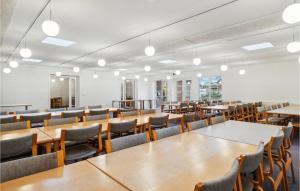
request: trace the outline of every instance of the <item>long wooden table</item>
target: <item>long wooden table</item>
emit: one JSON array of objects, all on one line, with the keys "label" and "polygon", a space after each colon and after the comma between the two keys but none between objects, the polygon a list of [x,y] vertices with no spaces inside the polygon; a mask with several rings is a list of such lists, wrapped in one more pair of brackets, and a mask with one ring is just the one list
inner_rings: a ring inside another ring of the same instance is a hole
[{"label": "long wooden table", "polygon": [[1,190],[6,191],[26,191],[24,190],[49,191],[57,190],[64,191],[99,191],[97,190],[106,191],[115,191],[128,190],[123,186],[112,179],[87,161],[84,161],[53,169],[39,173],[13,180],[0,184]]},{"label": "long wooden table", "polygon": [[29,104],[6,104],[4,105],[0,105],[0,108],[17,107],[24,107],[26,111],[27,109],[28,111],[28,107],[33,105]]},{"label": "long wooden table", "polygon": [[294,105],[290,106],[287,106],[282,108],[271,110],[266,112],[266,119],[268,120],[269,115],[276,114],[283,115],[287,115],[291,117],[292,117],[296,116],[294,117],[300,116],[300,105]]},{"label": "long wooden table", "polygon": [[166,138],[145,144],[89,159],[88,161],[107,174],[118,182],[132,190],[162,190],[166,191],[171,190],[176,190],[180,191],[193,190],[196,183],[200,181],[207,181],[221,177],[229,171],[235,158],[242,154],[253,153],[257,148],[257,146],[233,142],[202,135],[200,134],[187,132],[182,134]]},{"label": "long wooden table", "polygon": [[208,127],[207,128],[203,128],[193,131],[193,133],[201,134],[207,136],[229,140],[247,144],[258,145],[260,141],[265,142],[263,143],[267,144],[272,136],[278,135],[278,133],[282,133],[281,128],[281,126],[271,125],[267,124],[251,123],[250,122],[236,121],[230,120],[223,123],[216,124]]}]

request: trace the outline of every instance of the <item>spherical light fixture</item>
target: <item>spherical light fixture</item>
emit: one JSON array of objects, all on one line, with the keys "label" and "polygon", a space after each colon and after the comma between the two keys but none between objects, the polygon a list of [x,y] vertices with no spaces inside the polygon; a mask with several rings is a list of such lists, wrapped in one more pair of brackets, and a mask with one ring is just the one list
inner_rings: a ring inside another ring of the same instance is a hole
[{"label": "spherical light fixture", "polygon": [[171,76],[166,76],[166,79],[169,80],[171,79]]},{"label": "spherical light fixture", "polygon": [[176,75],[180,75],[181,73],[181,71],[180,70],[176,70],[175,73]]},{"label": "spherical light fixture", "polygon": [[20,54],[23,58],[27,58],[31,57],[32,53],[30,49],[26,48],[22,48],[22,50],[21,48],[19,52]]},{"label": "spherical light fixture", "polygon": [[62,78],[59,78],[61,82],[64,81],[64,78],[60,77]]},{"label": "spherical light fixture", "polygon": [[193,60],[193,64],[196,65],[196,66],[201,64],[202,60],[199,58],[194,58]]},{"label": "spherical light fixture", "polygon": [[96,79],[98,79],[99,75],[98,77],[98,74],[93,74],[93,78]]},{"label": "spherical light fixture", "polygon": [[145,55],[149,56],[153,56],[155,53],[155,48],[154,47],[149,45],[149,46],[146,47],[144,51],[145,53]]},{"label": "spherical light fixture", "polygon": [[51,82],[54,83],[55,83],[55,79],[52,79]]},{"label": "spherical light fixture", "polygon": [[300,42],[296,41],[292,42],[290,42],[287,46],[287,48],[288,52],[293,53],[295,53],[299,51],[300,49]]},{"label": "spherical light fixture", "polygon": [[100,59],[98,60],[98,64],[100,67],[104,67],[106,64],[106,60],[104,59]]},{"label": "spherical light fixture", "polygon": [[148,82],[148,78],[144,78],[144,81],[147,82]]},{"label": "spherical light fixture", "polygon": [[226,65],[221,65],[220,69],[222,70],[220,71],[227,71],[228,70],[228,66]]},{"label": "spherical light fixture", "polygon": [[10,67],[13,68],[17,68],[19,65],[17,61],[10,61],[9,64]]},{"label": "spherical light fixture", "polygon": [[120,74],[120,72],[118,71],[114,71],[114,76],[119,76]]},{"label": "spherical light fixture", "polygon": [[202,73],[198,73],[197,76],[199,78],[203,77],[202,76]]},{"label": "spherical light fixture", "polygon": [[48,36],[57,36],[59,34],[60,28],[57,22],[50,20],[45,20],[42,24],[42,31]]},{"label": "spherical light fixture", "polygon": [[139,75],[135,75],[135,78],[138,79],[141,77]]},{"label": "spherical light fixture", "polygon": [[54,74],[58,77],[62,75],[62,73],[58,71]]},{"label": "spherical light fixture", "polygon": [[11,73],[11,69],[7,67],[6,67],[4,68],[3,69],[3,73],[7,74]]},{"label": "spherical light fixture", "polygon": [[80,68],[76,66],[74,68],[73,66],[73,70],[76,74],[77,73],[80,71]]},{"label": "spherical light fixture", "polygon": [[242,75],[243,75],[247,72],[246,71],[245,69],[241,69],[240,71],[239,69],[239,74]]},{"label": "spherical light fixture", "polygon": [[122,76],[121,80],[122,78],[122,80],[126,80],[126,77]]},{"label": "spherical light fixture", "polygon": [[151,71],[151,66],[148,65],[144,67],[144,70],[147,72]]},{"label": "spherical light fixture", "polygon": [[292,24],[296,23],[300,21],[300,3],[295,3],[293,4],[292,4],[285,8],[285,9],[282,14],[282,19],[287,23]]}]

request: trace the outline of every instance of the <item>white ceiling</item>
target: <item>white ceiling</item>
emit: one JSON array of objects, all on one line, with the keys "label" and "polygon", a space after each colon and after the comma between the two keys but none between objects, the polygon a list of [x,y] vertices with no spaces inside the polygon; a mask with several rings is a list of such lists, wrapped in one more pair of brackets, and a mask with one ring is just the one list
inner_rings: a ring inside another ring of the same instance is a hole
[{"label": "white ceiling", "polygon": [[[286,45],[292,40],[293,26],[284,23],[281,18],[281,14],[284,8],[292,2],[292,0],[209,0],[132,0],[128,1],[116,0],[52,0],[48,7],[45,9],[29,31],[25,38],[27,45],[33,52],[32,58],[43,59],[42,63],[34,63],[35,65],[71,68],[76,65],[85,70],[103,70],[112,71],[118,68],[129,69],[123,73],[132,74],[144,74],[144,65],[151,65],[152,69],[151,74],[163,73],[167,74],[179,69],[183,71],[192,71],[216,67],[225,63],[229,65],[256,64],[275,62],[289,62],[297,59],[298,54],[291,54],[286,51]],[[9,24],[2,36],[3,40],[1,60],[3,64],[12,53],[12,58],[19,59],[19,48],[23,46],[23,41],[17,50],[13,53],[15,47],[28,27],[34,20],[42,8],[48,0],[41,1],[31,0],[17,0],[12,14],[5,17]],[[49,16],[49,6],[51,6],[53,19],[59,23],[61,31],[58,37],[64,39],[75,41],[75,45],[67,48],[43,44],[41,42],[46,36],[41,29],[41,23]],[[276,47],[268,49],[249,52],[242,50],[241,46],[269,41]],[[183,19],[203,12],[204,13],[194,17],[125,42],[112,46],[114,44]],[[150,57],[144,56],[144,48],[147,44],[149,37],[157,52],[155,56]],[[97,60],[102,55],[107,61],[107,65],[104,69],[97,66]],[[204,62],[199,66],[194,66],[191,61],[197,54]],[[177,60],[175,64],[161,64],[157,62],[166,59]],[[111,47],[87,56],[82,56],[107,46]],[[19,61],[21,66],[33,63]]]}]

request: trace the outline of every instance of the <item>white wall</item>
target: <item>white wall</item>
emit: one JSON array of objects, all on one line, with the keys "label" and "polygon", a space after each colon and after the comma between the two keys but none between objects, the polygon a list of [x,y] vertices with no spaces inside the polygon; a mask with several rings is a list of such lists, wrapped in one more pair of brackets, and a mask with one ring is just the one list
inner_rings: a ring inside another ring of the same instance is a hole
[{"label": "white wall", "polygon": [[[1,104],[17,104],[26,103],[34,105],[30,108],[35,108],[42,109],[49,108],[50,96],[50,74],[54,74],[56,72],[55,68],[47,67],[20,66],[19,68],[15,69],[9,74],[4,74],[1,71]],[[83,106],[98,104],[111,105],[111,101],[114,99],[120,99],[120,79],[114,77],[112,72],[101,72],[98,79],[92,79],[93,72],[89,71],[82,71],[78,74],[75,73],[70,70],[60,70],[63,74],[70,75],[79,75],[80,77],[80,105]]]}]

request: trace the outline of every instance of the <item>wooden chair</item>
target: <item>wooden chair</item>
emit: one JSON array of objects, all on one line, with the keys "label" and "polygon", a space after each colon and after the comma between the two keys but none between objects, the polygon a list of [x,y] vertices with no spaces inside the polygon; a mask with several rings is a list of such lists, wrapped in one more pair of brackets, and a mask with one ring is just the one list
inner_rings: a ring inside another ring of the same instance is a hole
[{"label": "wooden chair", "polygon": [[134,116],[139,116],[139,112],[137,111],[130,111],[128,112],[121,112],[120,115],[121,118],[125,117]]},{"label": "wooden chair", "polygon": [[250,103],[248,103],[248,114],[249,120],[250,122],[254,122],[255,116],[255,109],[254,104]]},{"label": "wooden chair", "polygon": [[42,127],[44,126],[44,120],[51,119],[51,113],[39,113],[35,114],[24,114],[20,116],[20,120],[23,121],[28,121],[30,122],[30,126],[31,128]]},{"label": "wooden chair", "polygon": [[84,121],[83,120],[83,116],[85,116],[85,114],[84,110],[75,110],[73,111],[65,111],[61,113],[61,118],[68,118],[77,117],[80,122]]},{"label": "wooden chair", "polygon": [[105,140],[105,142],[106,152],[109,153],[117,151],[128,148],[142,144],[150,142],[150,139],[149,132],[145,132],[147,133],[142,133],[126,136],[113,139]]},{"label": "wooden chair", "polygon": [[229,191],[233,190],[235,191],[242,190],[241,186],[240,171],[241,168],[243,164],[244,158],[243,156],[238,157],[233,163],[229,172],[227,173],[222,177],[211,181],[205,182],[200,182],[195,185],[194,191],[221,191],[219,190]]},{"label": "wooden chair", "polygon": [[202,120],[201,120],[187,123],[187,127],[188,131],[196,130],[201,128],[209,126],[208,125],[208,120],[206,119]]},{"label": "wooden chair", "polygon": [[35,156],[36,154],[37,156],[37,134],[31,134],[33,135],[29,135],[21,137],[10,139],[2,140],[0,141],[1,149],[1,162],[6,161],[13,160],[19,158],[25,157],[29,155]]},{"label": "wooden chair", "polygon": [[244,121],[244,110],[243,105],[237,105],[236,108],[236,115],[235,119],[239,121]]},{"label": "wooden chair", "polygon": [[28,121],[24,121],[20,122],[10,123],[0,124],[0,130],[1,132],[6,131],[18,130],[23,129],[30,128],[30,122]]},{"label": "wooden chair", "polygon": [[92,106],[88,106],[88,109],[101,109],[102,107],[102,105],[96,105]]},{"label": "wooden chair", "polygon": [[109,117],[105,114],[101,114],[103,115],[88,115],[83,117],[83,122],[94,121],[98,120],[102,120],[109,119]]},{"label": "wooden chair", "polygon": [[36,109],[31,109],[33,110],[21,110],[14,112],[17,114],[26,114],[32,113],[36,113],[40,112]]},{"label": "wooden chair", "polygon": [[148,127],[148,131],[150,132],[151,135],[151,131],[154,129],[156,129],[168,127],[168,123],[169,115],[164,115],[166,116],[153,117],[149,117]]},{"label": "wooden chair", "polygon": [[45,127],[49,126],[62,125],[67,124],[78,123],[78,117],[76,116],[74,117],[67,118],[53,119],[46,120],[44,121],[44,125]]},{"label": "wooden chair", "polygon": [[63,166],[64,165],[63,152],[64,151],[58,151],[58,152],[46,154],[30,157],[20,159],[6,162],[0,164],[1,173],[0,180],[1,183],[26,176],[44,171]]},{"label": "wooden chair", "polygon": [[178,126],[174,126],[161,129],[153,130],[152,133],[152,137],[154,141],[159,140],[163,138],[164,138],[180,134],[181,132],[182,134],[182,130],[181,126],[177,125]]},{"label": "wooden chair", "polygon": [[69,106],[68,111],[84,111],[85,109],[85,107],[70,107]]},{"label": "wooden chair", "polygon": [[55,112],[66,111],[66,109],[64,108],[52,108],[50,109],[46,109],[46,112]]},{"label": "wooden chair", "polygon": [[186,102],[180,102],[179,107],[178,113],[180,114],[185,113],[189,112],[188,111],[188,103]]},{"label": "wooden chair", "polygon": [[225,116],[227,120],[235,120],[236,116],[236,107],[234,106],[228,106],[228,110],[224,112]]},{"label": "wooden chair", "polygon": [[[73,129],[62,129],[61,132],[61,138],[60,143],[62,151],[63,150],[65,158],[65,163],[69,163],[89,158],[89,157],[94,156],[101,152],[102,150],[102,124],[98,124],[93,126],[89,127]],[[98,147],[96,148],[92,146],[88,142],[93,138],[97,137],[98,143],[97,141]],[[67,143],[72,143],[70,144]]]},{"label": "wooden chair", "polygon": [[113,138],[114,138],[126,135],[135,134],[137,133],[137,119],[132,120],[118,122],[108,123],[108,125],[106,133],[106,139],[109,140]]},{"label": "wooden chair", "polygon": [[90,109],[89,111],[89,115],[106,115],[108,119],[109,117],[109,109]]},{"label": "wooden chair", "polygon": [[218,116],[214,117],[211,118],[211,123],[212,125],[225,122],[226,120],[225,116],[223,114],[222,116]]},{"label": "wooden chair", "polygon": [[196,120],[196,113],[187,113],[183,115],[183,119],[184,125],[187,129],[187,123],[192,122]]},{"label": "wooden chair", "polygon": [[144,110],[140,110],[140,115],[151,114],[157,113],[156,112],[156,110],[154,109],[148,109]]},{"label": "wooden chair", "polygon": [[11,123],[13,123],[17,121],[16,118],[16,116],[14,115],[7,115],[5,116],[1,116],[0,120],[0,124]]},{"label": "wooden chair", "polygon": [[243,114],[244,122],[245,120],[250,121],[250,117],[251,118],[249,114],[249,109],[248,104],[243,104]]}]

